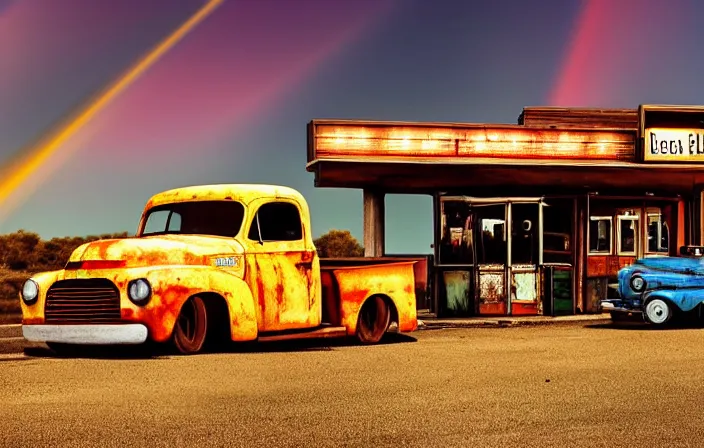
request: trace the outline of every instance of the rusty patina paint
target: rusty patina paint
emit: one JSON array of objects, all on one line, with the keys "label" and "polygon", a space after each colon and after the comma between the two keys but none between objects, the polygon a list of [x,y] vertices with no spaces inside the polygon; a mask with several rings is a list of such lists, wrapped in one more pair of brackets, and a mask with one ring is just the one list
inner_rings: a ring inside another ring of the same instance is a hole
[{"label": "rusty patina paint", "polygon": [[181,308],[189,297],[206,292],[215,292],[224,298],[228,306],[231,334],[232,340],[239,341],[254,340],[257,336],[256,317],[251,295],[247,286],[242,280],[226,272],[206,268],[174,269],[151,270],[146,276],[152,285],[153,295],[149,303],[143,307],[135,306],[128,298],[126,292],[127,279],[123,278],[114,279],[122,291],[121,303],[123,320],[144,323],[149,328],[151,338],[157,341],[166,341],[170,336]]},{"label": "rusty patina paint", "polygon": [[503,268],[504,270],[504,265],[485,265],[480,268],[479,278],[480,296],[480,300],[487,303],[500,302],[505,301],[506,295],[504,285],[505,282]]},{"label": "rusty patina paint", "polygon": [[[212,185],[181,188],[160,193],[150,199],[144,209],[137,236],[133,238],[100,240],[82,245],[73,252],[65,270],[38,274],[33,277],[40,285],[40,298],[31,306],[22,305],[24,324],[43,323],[46,292],[55,281],[64,279],[105,278],[112,281],[120,292],[121,319],[127,322],[139,322],[148,326],[150,338],[157,341],[169,339],[183,303],[191,296],[203,293],[216,293],[225,298],[229,309],[232,339],[242,341],[256,339],[259,330],[318,326],[321,318],[319,265],[311,235],[307,231],[305,240],[296,251],[276,244],[266,244],[266,250],[253,250],[253,255],[245,257],[245,246],[241,243],[245,225],[235,238],[175,234],[140,237],[146,215],[153,206],[190,201],[235,200],[247,205],[268,199],[288,198],[298,204],[302,220],[307,229],[309,211],[301,194],[287,187],[260,185]],[[127,296],[128,281],[146,277],[152,285],[152,297],[146,305],[141,307],[132,303]],[[274,305],[263,300],[258,303],[269,307],[256,306],[252,291],[273,292]],[[217,257],[235,257],[237,266],[214,266]],[[248,207],[244,220],[250,222],[256,207]],[[249,264],[254,269],[246,279],[257,287],[252,289],[244,280]],[[265,325],[262,318],[267,311],[271,317]]]},{"label": "rusty patina paint", "polygon": [[[136,238],[100,240],[85,244],[75,250],[64,270],[38,274],[33,277],[40,285],[38,302],[30,306],[22,305],[24,324],[43,323],[46,292],[55,281],[66,279],[104,278],[113,282],[120,292],[121,321],[143,323],[148,327],[150,340],[166,341],[171,335],[181,308],[190,296],[214,292],[225,299],[229,313],[231,338],[236,341],[255,340],[261,332],[319,327],[321,323],[323,306],[320,261],[317,255],[310,230],[310,216],[307,204],[300,193],[287,187],[259,185],[211,185],[170,190],[151,197],[144,209]],[[355,334],[358,310],[364,300],[375,293],[390,297],[398,311],[400,331],[413,331],[417,327],[413,275],[413,262],[334,269],[335,282],[327,302],[335,305],[329,310],[336,323],[346,326],[349,334]],[[145,218],[150,208],[169,202],[235,200],[245,205],[244,223],[235,238],[179,234],[141,236]],[[270,242],[251,241],[246,237],[258,207],[267,202],[283,199],[297,205],[303,226],[303,238],[298,241]],[[152,286],[152,296],[145,306],[137,306],[129,300],[127,290],[130,280],[146,278]],[[235,266],[216,266],[215,260],[220,257],[233,257],[236,261]]]},{"label": "rusty patina paint", "polygon": [[[292,199],[301,204],[306,204],[304,197],[297,191],[289,187],[257,184],[223,184],[221,185],[208,185],[184,187],[165,191],[152,196],[148,201],[143,212],[139,228],[143,227],[145,217],[149,209],[166,204],[196,201],[206,201],[229,200],[238,201],[248,206],[254,201],[263,198],[287,198]],[[301,211],[307,216],[301,216],[305,224],[308,217],[308,208],[303,206]],[[252,214],[248,213],[246,218],[251,218]]]},{"label": "rusty patina paint", "polygon": [[43,272],[35,275],[31,278],[38,284],[39,288],[38,299],[34,304],[27,306],[21,298],[21,293],[19,297],[23,317],[22,322],[23,325],[40,324],[44,324],[44,306],[46,299],[46,293],[50,286],[57,280],[61,279],[62,271],[51,271],[47,272]]},{"label": "rusty patina paint", "polygon": [[336,280],[334,277],[332,269],[329,268],[325,269],[321,269],[320,279],[322,287],[323,312],[322,321],[335,326],[341,325],[340,310],[340,303]]},{"label": "rusty patina paint", "polygon": [[76,249],[69,259],[69,263],[84,261],[97,261],[120,260],[125,262],[124,267],[129,268],[151,266],[195,266],[212,265],[214,257],[223,256],[237,256],[243,254],[244,248],[235,239],[202,236],[196,235],[160,235],[136,238],[101,240],[86,244]]},{"label": "rusty patina paint", "polygon": [[538,300],[538,291],[539,287],[538,282],[538,275],[534,266],[528,266],[514,265],[512,269],[511,280],[511,295],[512,301],[527,301],[534,302]]},{"label": "rusty patina paint", "polygon": [[278,331],[288,329],[311,328],[320,325],[322,318],[322,310],[319,261],[312,250],[306,251],[296,247],[297,242],[268,242],[263,245],[250,245],[246,259],[246,281],[250,288],[258,306],[257,320],[259,331]]},{"label": "rusty patina paint", "polygon": [[[64,275],[58,275],[55,279],[105,278],[113,282],[120,292],[121,317],[123,321],[141,323],[147,326],[151,340],[159,342],[165,341],[170,337],[180,310],[186,300],[191,296],[206,292],[216,293],[224,298],[228,306],[231,338],[235,341],[245,341],[257,339],[256,318],[251,293],[242,279],[224,269],[205,266],[184,266],[175,268],[169,267],[146,267],[122,269],[76,270],[58,271]],[[146,278],[152,286],[152,296],[147,304],[143,306],[136,305],[129,300],[127,293],[128,282],[137,278]],[[24,306],[28,311],[23,313],[28,324],[43,323],[44,303],[46,291],[53,281],[43,281],[40,285],[40,298],[36,304],[28,307]],[[41,317],[41,322],[36,319]]]},{"label": "rusty patina paint", "polygon": [[389,296],[397,311],[399,319],[398,325],[400,331],[407,332],[414,331],[417,327],[416,304],[413,277],[413,268],[414,262],[401,262],[368,266],[352,267],[335,269],[333,273],[338,286],[341,324],[346,327],[349,335],[355,335],[359,310],[366,299],[375,295]]}]

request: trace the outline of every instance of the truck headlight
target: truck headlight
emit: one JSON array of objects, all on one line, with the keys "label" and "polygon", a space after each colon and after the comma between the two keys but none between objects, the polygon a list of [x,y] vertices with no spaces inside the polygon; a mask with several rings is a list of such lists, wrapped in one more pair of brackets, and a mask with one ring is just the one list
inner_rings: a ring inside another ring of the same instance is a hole
[{"label": "truck headlight", "polygon": [[23,285],[21,293],[22,298],[26,305],[30,305],[36,302],[38,297],[39,292],[39,288],[37,283],[31,279],[27,279]]},{"label": "truck headlight", "polygon": [[151,287],[149,283],[146,279],[138,279],[131,281],[128,285],[128,296],[131,301],[137,305],[145,305],[149,300],[151,296]]},{"label": "truck headlight", "polygon": [[630,281],[630,285],[633,291],[640,293],[644,290],[646,286],[646,282],[642,277],[638,275],[634,275],[631,279]]}]

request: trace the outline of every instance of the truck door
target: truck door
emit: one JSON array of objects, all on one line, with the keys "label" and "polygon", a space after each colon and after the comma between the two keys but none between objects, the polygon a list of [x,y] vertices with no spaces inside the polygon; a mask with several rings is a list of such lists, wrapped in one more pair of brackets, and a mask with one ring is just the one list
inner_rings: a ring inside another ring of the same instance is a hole
[{"label": "truck door", "polygon": [[292,201],[280,199],[261,204],[250,222],[247,235],[248,243],[248,263],[246,276],[260,313],[259,326],[260,331],[274,331],[310,327],[315,325],[311,320],[310,286],[312,280],[312,265],[314,253],[306,250],[304,234],[298,206]]}]

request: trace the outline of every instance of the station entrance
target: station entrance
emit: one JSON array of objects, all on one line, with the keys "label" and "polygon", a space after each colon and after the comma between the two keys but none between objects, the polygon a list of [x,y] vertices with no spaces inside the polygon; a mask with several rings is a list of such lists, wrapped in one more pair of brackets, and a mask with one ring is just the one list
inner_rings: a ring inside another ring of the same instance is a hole
[{"label": "station entrance", "polygon": [[545,305],[542,299],[545,274],[567,281],[567,290],[559,293],[554,305],[555,311],[572,313],[571,282],[574,264],[574,220],[575,200],[570,198],[479,198],[456,196],[439,196],[440,231],[437,265],[442,277],[438,279],[442,296],[440,301],[445,307],[443,315],[505,315],[542,314]]}]

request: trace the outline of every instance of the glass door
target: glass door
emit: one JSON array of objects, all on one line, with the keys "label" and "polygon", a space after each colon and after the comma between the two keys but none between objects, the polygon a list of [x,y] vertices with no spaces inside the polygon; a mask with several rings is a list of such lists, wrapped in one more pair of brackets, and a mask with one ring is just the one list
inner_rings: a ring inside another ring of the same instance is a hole
[{"label": "glass door", "polygon": [[542,248],[543,283],[542,287],[544,300],[542,314],[547,315],[574,314],[576,301],[574,270],[575,250],[576,216],[576,200],[572,198],[546,198],[542,205],[542,231],[543,235]]},{"label": "glass door", "polygon": [[462,197],[440,197],[440,221],[438,240],[436,278],[437,291],[439,304],[439,314],[447,316],[470,316],[476,314],[476,309],[474,297],[474,275],[475,261],[473,225],[474,219],[468,199]]},{"label": "glass door", "polygon": [[510,315],[533,315],[538,314],[542,311],[539,290],[540,240],[540,203],[529,203],[511,202],[510,207],[510,261],[509,265],[510,291]]},{"label": "glass door", "polygon": [[509,307],[507,302],[506,271],[508,264],[508,235],[506,223],[508,219],[506,203],[472,203],[472,210],[474,217],[474,230],[476,237],[476,271],[478,288],[476,290],[476,296],[479,314],[490,315],[508,315]]}]

